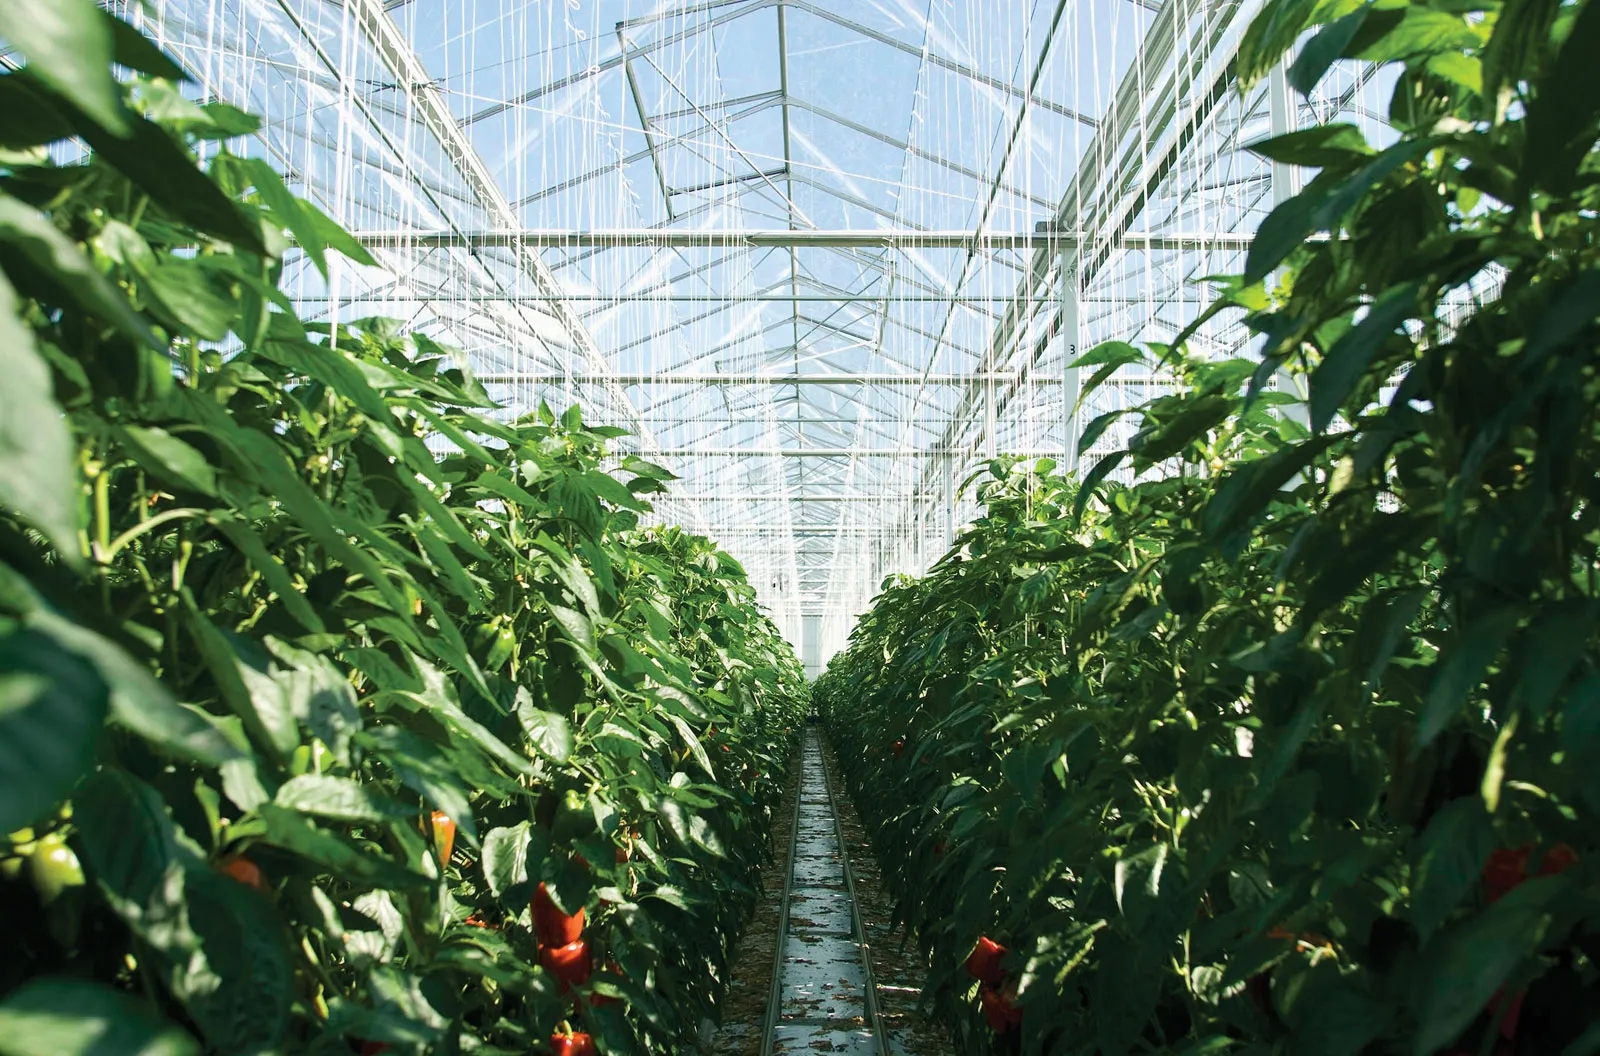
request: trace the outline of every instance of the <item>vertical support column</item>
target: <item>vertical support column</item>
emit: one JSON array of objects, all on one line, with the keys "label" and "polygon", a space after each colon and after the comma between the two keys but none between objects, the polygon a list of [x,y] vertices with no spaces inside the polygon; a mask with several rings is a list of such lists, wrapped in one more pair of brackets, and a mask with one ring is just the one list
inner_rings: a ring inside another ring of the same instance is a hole
[{"label": "vertical support column", "polygon": [[1065,456],[1063,469],[1070,472],[1076,477],[1081,453],[1078,449],[1079,433],[1077,426],[1076,408],[1081,392],[1080,369],[1073,365],[1081,353],[1080,300],[1079,271],[1077,264],[1077,248],[1075,244],[1070,247],[1064,246],[1060,252],[1060,332],[1063,348],[1062,412],[1065,435]]},{"label": "vertical support column", "polygon": [[[1283,135],[1294,130],[1295,125],[1285,67],[1281,61],[1270,70],[1267,86],[1270,128],[1273,136]],[[1271,169],[1271,181],[1272,201],[1275,206],[1289,199],[1296,193],[1294,168],[1286,162],[1273,161]]]}]

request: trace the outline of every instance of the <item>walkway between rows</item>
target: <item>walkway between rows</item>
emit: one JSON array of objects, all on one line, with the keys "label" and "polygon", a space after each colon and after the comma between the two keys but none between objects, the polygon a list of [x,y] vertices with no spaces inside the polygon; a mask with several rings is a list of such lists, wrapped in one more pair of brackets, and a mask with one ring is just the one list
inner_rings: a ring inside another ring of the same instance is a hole
[{"label": "walkway between rows", "polygon": [[824,1052],[885,1055],[884,1037],[852,874],[818,729],[809,727],[803,744],[800,783],[787,876],[783,888],[771,994],[763,1035],[762,1056]]}]

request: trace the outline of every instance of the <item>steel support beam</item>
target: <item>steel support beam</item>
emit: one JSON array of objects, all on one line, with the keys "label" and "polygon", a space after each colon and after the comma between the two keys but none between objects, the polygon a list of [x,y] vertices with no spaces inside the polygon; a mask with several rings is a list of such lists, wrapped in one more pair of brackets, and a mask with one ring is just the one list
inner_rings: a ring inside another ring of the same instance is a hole
[{"label": "steel support beam", "polygon": [[[880,386],[955,385],[969,383],[975,375],[967,373],[929,375],[881,373],[773,374],[750,372],[691,373],[683,374],[661,373],[609,373],[599,378],[584,374],[521,374],[507,373],[477,373],[477,379],[486,384],[514,382],[557,385],[569,382],[576,384],[592,384],[599,380],[614,381],[623,385],[655,384],[696,385],[738,384],[743,385],[869,385]],[[997,373],[988,380],[1015,381],[1015,374]],[[1060,379],[1039,378],[1038,383],[1059,384]]]},{"label": "steel support beam", "polygon": [[[1203,52],[1189,56],[1179,50],[1179,12],[1191,18],[1200,6],[1190,0],[1167,0],[1162,5],[1068,185],[1051,226],[1053,230],[1083,234],[1092,223],[1101,237],[1035,245],[1029,270],[1018,286],[1016,298],[992,334],[984,363],[998,363],[1043,301],[1035,295],[1056,262],[1070,260],[1081,290],[1112,252],[1141,237],[1125,231],[1141,211],[1152,184],[1208,121],[1222,98],[1214,84],[1185,121],[1158,166],[1141,153],[1146,140],[1134,134],[1142,126],[1158,133],[1177,117],[1178,109],[1208,66],[1219,70],[1217,83],[1229,83],[1239,37],[1227,34],[1247,0],[1221,0],[1214,10],[1217,17]],[[1219,233],[1206,241],[1191,243],[1192,248],[1247,249],[1253,236],[1243,233]],[[954,450],[971,417],[957,411],[937,446]],[[966,391],[961,407],[978,407],[982,386],[976,382]],[[1023,359],[1029,370],[1044,351],[1042,343]],[[925,467],[922,492],[931,491],[933,466]],[[1129,185],[1128,174],[1135,176],[1156,172]],[[1095,208],[1086,217],[1079,212],[1086,202]],[[1226,52],[1217,47],[1224,39],[1230,39]],[[1014,389],[1005,394],[1000,410],[1007,404]],[[1091,260],[1080,251],[1091,247]]]},{"label": "steel support beam", "polygon": [[[509,225],[505,230],[471,231],[371,231],[354,234],[356,239],[369,248],[664,248],[702,248],[736,250],[759,248],[862,248],[888,250],[904,248],[941,249],[995,252],[1029,250],[1050,252],[1082,241],[1079,235],[1054,232],[1046,226],[1031,232],[976,233],[963,230],[679,230],[659,228],[596,230],[519,229]],[[1237,233],[1190,233],[1148,234],[1129,232],[1114,240],[1115,249],[1169,251],[1248,248],[1251,236]]]},{"label": "steel support beam", "polygon": [[[417,115],[472,190],[491,219],[499,226],[514,227],[519,221],[502,190],[440,94],[432,88],[432,77],[398,26],[378,0],[347,0],[362,34],[367,38],[384,64],[393,72]],[[552,300],[549,311],[569,336],[570,342],[597,376],[609,373],[611,368],[581,319],[563,301]],[[560,285],[539,256],[537,244],[514,245],[521,266],[539,292],[556,299],[562,293]],[[608,394],[638,430],[638,441],[648,450],[654,448],[654,441],[620,386],[607,386]]]}]

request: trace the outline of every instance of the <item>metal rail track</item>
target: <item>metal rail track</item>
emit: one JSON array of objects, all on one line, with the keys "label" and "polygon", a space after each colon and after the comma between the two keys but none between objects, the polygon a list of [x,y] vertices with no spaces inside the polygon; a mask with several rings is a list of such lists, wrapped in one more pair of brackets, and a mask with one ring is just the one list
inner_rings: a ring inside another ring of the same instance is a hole
[{"label": "metal rail track", "polygon": [[779,1056],[826,1051],[890,1056],[887,1036],[880,1019],[872,970],[855,894],[855,885],[835,805],[835,794],[824,759],[820,732],[813,726],[806,731],[802,752],[801,773],[781,903],[771,992],[763,1028],[762,1056]]}]

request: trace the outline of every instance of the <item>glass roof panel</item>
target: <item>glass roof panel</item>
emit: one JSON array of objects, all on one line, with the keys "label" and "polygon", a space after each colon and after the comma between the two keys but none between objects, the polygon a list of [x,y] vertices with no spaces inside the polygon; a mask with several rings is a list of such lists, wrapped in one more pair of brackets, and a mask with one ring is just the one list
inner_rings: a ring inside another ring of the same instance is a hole
[{"label": "glass roof panel", "polygon": [[[291,263],[292,292],[313,316],[393,315],[456,346],[513,413],[579,399],[590,416],[634,428],[639,447],[683,476],[660,515],[716,536],[745,561],[778,621],[797,639],[803,614],[823,617],[825,655],[888,572],[916,570],[939,553],[972,508],[956,489],[987,456],[1008,451],[1087,461],[1127,437],[1114,426],[1088,453],[1075,450],[1083,422],[1159,389],[1161,377],[1133,366],[1074,413],[1072,357],[1102,339],[1167,340],[1204,306],[1197,278],[1237,268],[1244,237],[1294,181],[1240,148],[1252,138],[1341,114],[1372,127],[1389,87],[1344,63],[1309,101],[1264,84],[1245,96],[1219,88],[1257,0],[224,0],[155,0],[118,9],[155,32],[207,92],[265,115],[262,135],[235,148],[262,154],[375,250],[381,269],[339,265],[330,281]],[[1218,323],[1198,334],[1195,346],[1220,355],[1239,349],[1244,333]]]}]

